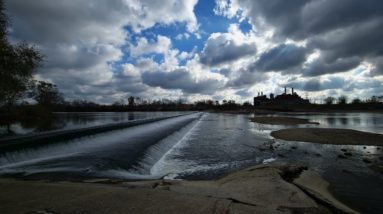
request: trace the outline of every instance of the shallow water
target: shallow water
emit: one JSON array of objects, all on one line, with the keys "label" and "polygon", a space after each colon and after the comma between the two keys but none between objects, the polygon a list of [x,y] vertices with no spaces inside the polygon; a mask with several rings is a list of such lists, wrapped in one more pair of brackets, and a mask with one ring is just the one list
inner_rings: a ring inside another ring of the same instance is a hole
[{"label": "shallow water", "polygon": [[[342,200],[350,204],[356,209],[369,213],[383,213],[383,206],[380,202],[383,194],[383,178],[381,172],[372,168],[373,163],[382,165],[383,147],[366,146],[325,145],[300,142],[288,142],[274,139],[269,135],[271,131],[287,127],[281,126],[263,125],[251,122],[249,118],[253,115],[226,114],[220,113],[196,113],[193,114],[128,128],[79,138],[64,142],[17,151],[10,152],[0,156],[0,174],[16,174],[20,176],[26,176],[38,173],[44,173],[50,176],[60,176],[63,180],[67,176],[102,177],[129,179],[148,179],[164,177],[182,179],[213,179],[233,171],[257,164],[277,162],[297,164],[309,166],[324,176],[331,184],[331,190]],[[301,125],[289,127],[324,127],[349,128],[377,133],[383,133],[383,114],[361,113],[332,114],[283,114],[283,115],[309,119],[320,123],[320,125]],[[338,156],[345,153],[342,149],[352,154],[345,159]],[[367,163],[362,160],[367,158],[372,163]],[[271,143],[274,149],[270,149]]]}]

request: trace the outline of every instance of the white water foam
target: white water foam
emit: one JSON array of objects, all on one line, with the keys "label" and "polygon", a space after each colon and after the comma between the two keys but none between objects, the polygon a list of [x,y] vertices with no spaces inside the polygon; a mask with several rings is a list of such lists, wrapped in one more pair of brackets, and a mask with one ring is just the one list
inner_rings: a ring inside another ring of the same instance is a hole
[{"label": "white water foam", "polygon": [[[150,174],[154,175],[159,174],[165,175],[176,174],[180,171],[183,171],[181,170],[175,170],[179,167],[174,166],[176,165],[174,164],[178,164],[178,166],[183,165],[178,162],[179,163],[175,163],[174,160],[170,160],[167,158],[170,154],[184,146],[183,144],[189,140],[187,139],[191,139],[195,133],[197,128],[203,119],[203,118],[207,116],[209,114],[203,114],[200,119],[193,124],[191,124],[192,126],[186,134],[179,140],[175,143],[173,147],[166,152],[150,169]],[[183,167],[181,167],[181,169],[186,169]],[[191,166],[188,163],[187,166]]]},{"label": "white water foam", "polygon": [[263,164],[267,164],[273,162],[277,160],[276,158],[269,158],[262,161]]},{"label": "white water foam", "polygon": [[200,122],[202,117],[204,117],[204,114],[200,114],[200,117],[196,120],[170,135],[156,144],[150,147],[146,152],[144,157],[134,169],[129,171],[130,173],[134,174],[149,175],[157,177],[159,176],[163,176],[168,173],[162,172],[165,157],[170,153],[183,142],[192,135],[194,129]]}]

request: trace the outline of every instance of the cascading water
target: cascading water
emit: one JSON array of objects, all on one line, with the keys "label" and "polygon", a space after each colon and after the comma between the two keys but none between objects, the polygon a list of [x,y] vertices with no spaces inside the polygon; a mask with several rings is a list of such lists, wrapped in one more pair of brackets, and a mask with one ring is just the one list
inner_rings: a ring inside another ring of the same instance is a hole
[{"label": "cascading water", "polygon": [[[35,173],[68,171],[93,176],[103,176],[108,171],[112,171],[138,169],[137,167],[141,165],[141,169],[147,169],[164,155],[173,146],[177,139],[186,133],[195,122],[202,114],[196,113],[133,127],[79,138],[61,143],[5,153],[0,158],[0,173],[4,174],[15,173],[22,173],[26,174]],[[143,170],[139,171],[135,170],[138,177],[144,174],[149,175],[150,169],[145,174]]]}]

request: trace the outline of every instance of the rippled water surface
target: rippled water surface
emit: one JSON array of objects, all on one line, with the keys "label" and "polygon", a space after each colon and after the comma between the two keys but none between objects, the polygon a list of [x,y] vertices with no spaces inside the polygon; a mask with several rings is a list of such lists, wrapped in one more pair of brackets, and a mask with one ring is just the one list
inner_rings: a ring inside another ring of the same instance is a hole
[{"label": "rippled water surface", "polygon": [[[0,174],[24,176],[39,174],[62,177],[103,177],[129,179],[147,179],[164,177],[183,179],[213,179],[233,171],[253,165],[272,162],[305,165],[315,170],[324,176],[331,184],[331,190],[342,200],[356,209],[369,213],[383,213],[383,206],[380,199],[383,194],[383,184],[382,169],[383,159],[382,146],[361,146],[327,145],[299,142],[289,142],[273,139],[270,135],[271,131],[286,128],[286,126],[263,125],[251,122],[249,118],[254,115],[249,115],[214,113],[196,113],[178,117],[118,130],[101,133],[38,147],[15,151],[6,152],[0,156]],[[377,133],[383,133],[383,114],[360,113],[305,114],[284,114],[282,115],[309,119],[320,123],[320,125],[300,125],[295,127],[323,127],[348,128]],[[103,115],[101,121],[112,121],[119,116],[107,119],[107,115]],[[341,157],[346,151],[351,154],[345,158]]]}]

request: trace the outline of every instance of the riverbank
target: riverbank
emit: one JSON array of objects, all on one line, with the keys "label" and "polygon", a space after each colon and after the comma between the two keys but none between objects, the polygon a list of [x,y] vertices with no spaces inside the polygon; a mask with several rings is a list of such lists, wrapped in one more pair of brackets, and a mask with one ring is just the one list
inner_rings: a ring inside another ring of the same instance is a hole
[{"label": "riverbank", "polygon": [[328,190],[328,183],[317,174],[302,167],[283,165],[260,165],[236,172],[214,181],[171,181],[165,180],[130,182],[120,182],[113,184],[107,179],[86,180],[81,183],[37,181],[22,181],[6,179],[0,179],[0,188],[3,192],[0,196],[0,210],[4,213],[182,213],[294,213],[298,212],[311,213],[331,213],[335,212],[348,213],[358,213],[340,202],[331,195]]},{"label": "riverbank", "polygon": [[316,143],[324,144],[347,145],[362,145],[383,146],[383,135],[374,133],[366,132],[359,131],[350,129],[343,129],[321,128],[289,128],[271,132],[271,136],[275,138],[290,141],[298,141]]}]

